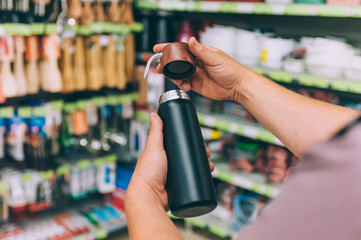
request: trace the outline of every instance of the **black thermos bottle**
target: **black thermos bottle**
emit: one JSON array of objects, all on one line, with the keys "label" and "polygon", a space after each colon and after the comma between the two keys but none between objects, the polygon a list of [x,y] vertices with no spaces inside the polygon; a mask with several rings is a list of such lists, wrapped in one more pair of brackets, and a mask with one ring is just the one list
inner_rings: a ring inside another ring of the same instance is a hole
[{"label": "black thermos bottle", "polygon": [[212,211],[217,205],[216,196],[204,142],[199,123],[195,108],[191,102],[186,92],[181,90],[171,90],[162,94],[159,100],[159,105],[158,114],[163,122],[164,146],[168,161],[168,170],[166,188],[170,209],[173,215],[179,217],[194,217],[206,214]]}]

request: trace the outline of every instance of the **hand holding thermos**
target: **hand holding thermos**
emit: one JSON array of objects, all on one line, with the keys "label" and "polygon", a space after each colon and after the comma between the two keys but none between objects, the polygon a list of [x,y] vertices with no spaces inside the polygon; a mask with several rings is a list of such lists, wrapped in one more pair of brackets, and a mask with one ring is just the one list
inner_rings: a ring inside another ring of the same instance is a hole
[{"label": "hand holding thermos", "polygon": [[[212,211],[217,205],[215,191],[208,161],[207,154],[196,111],[186,92],[182,90],[173,90],[165,92],[160,98],[158,113],[163,122],[163,143],[167,158],[168,164],[167,179],[165,187],[168,194],[168,200],[170,209],[173,215],[180,217],[193,217],[203,215]],[[196,70],[196,60],[190,51],[186,43],[177,42],[169,44],[163,48],[162,52],[153,56],[148,63],[145,73],[145,77],[147,77],[150,63],[155,59],[159,59],[163,74],[168,77],[175,80],[179,80],[191,77]]]}]

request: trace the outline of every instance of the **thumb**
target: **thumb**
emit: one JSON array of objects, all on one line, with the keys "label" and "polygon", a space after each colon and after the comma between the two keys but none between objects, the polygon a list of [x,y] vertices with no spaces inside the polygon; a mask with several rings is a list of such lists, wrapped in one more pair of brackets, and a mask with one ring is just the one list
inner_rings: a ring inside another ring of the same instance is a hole
[{"label": "thumb", "polygon": [[215,52],[216,49],[202,44],[197,41],[194,37],[191,37],[188,42],[188,47],[192,54],[201,60],[206,64],[211,64],[213,65],[218,63],[222,58],[219,57],[219,53],[216,51]]},{"label": "thumb", "polygon": [[163,123],[158,114],[154,113],[150,113],[149,117],[150,119],[150,125],[149,134],[147,140],[146,146],[146,150],[163,150]]}]

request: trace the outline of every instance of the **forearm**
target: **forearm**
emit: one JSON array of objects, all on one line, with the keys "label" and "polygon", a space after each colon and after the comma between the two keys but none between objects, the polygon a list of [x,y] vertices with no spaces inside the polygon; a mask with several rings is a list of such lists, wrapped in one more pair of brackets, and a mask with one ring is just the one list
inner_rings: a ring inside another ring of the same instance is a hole
[{"label": "forearm", "polygon": [[303,153],[306,148],[315,143],[327,140],[340,130],[344,126],[353,119],[361,114],[357,111],[311,99],[295,93],[252,71],[243,68],[241,78],[237,87],[235,99],[249,110],[254,117],[284,143],[284,145],[296,155]]},{"label": "forearm", "polygon": [[152,240],[178,240],[183,239],[180,233],[167,214],[162,204],[159,199],[150,192],[143,186],[141,191],[133,191],[127,192],[126,201],[126,211],[128,228],[131,240],[145,240],[143,239]]}]

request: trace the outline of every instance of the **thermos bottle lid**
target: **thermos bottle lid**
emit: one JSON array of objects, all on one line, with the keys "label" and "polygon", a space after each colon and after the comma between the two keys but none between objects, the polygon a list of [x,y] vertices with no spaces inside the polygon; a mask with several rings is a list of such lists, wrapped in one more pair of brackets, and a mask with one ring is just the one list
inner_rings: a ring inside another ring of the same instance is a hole
[{"label": "thermos bottle lid", "polygon": [[168,101],[177,99],[181,99],[190,100],[190,99],[188,95],[185,91],[181,90],[170,90],[172,91],[168,91],[162,94],[159,99],[159,103],[160,105]]},{"label": "thermos bottle lid", "polygon": [[185,79],[191,77],[194,73],[196,69],[194,65],[191,63],[186,61],[178,60],[176,61],[174,61],[170,62],[164,66],[163,70],[163,74],[169,78],[172,79],[178,80]]}]

